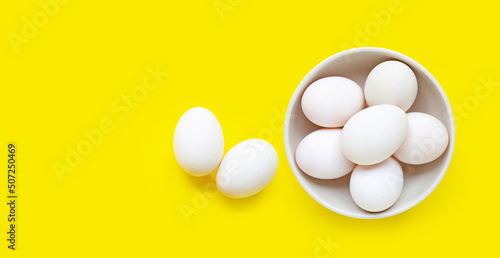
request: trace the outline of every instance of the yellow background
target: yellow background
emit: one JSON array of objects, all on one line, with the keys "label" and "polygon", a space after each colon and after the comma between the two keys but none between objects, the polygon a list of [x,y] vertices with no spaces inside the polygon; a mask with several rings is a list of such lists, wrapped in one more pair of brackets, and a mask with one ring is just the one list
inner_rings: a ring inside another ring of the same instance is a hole
[{"label": "yellow background", "polygon": [[[3,1],[0,6],[0,82],[1,142],[6,156],[8,142],[17,143],[18,179],[18,240],[16,252],[7,249],[6,167],[0,173],[0,257],[206,257],[315,257],[315,252],[323,257],[366,257],[491,256],[498,252],[498,167],[498,113],[500,109],[500,90],[478,100],[476,90],[482,78],[490,77],[500,83],[498,22],[499,4],[494,1],[476,1],[472,3],[400,0],[400,13],[391,13],[391,20],[384,27],[371,13],[387,10],[389,1],[308,1],[220,0],[227,7],[220,17],[212,0],[192,1],[72,1],[63,5],[17,52],[9,40],[10,32],[22,36],[23,17],[29,20],[42,9],[37,0]],[[457,127],[455,153],[449,170],[437,189],[419,205],[394,217],[376,220],[363,220],[344,217],[328,210],[309,197],[294,177],[286,159],[283,140],[284,109],[301,79],[320,61],[342,50],[343,45],[389,48],[410,56],[429,70],[442,85],[461,122]],[[269,141],[278,151],[280,162],[276,177],[264,191],[251,198],[234,200],[212,193],[213,177],[193,178],[182,171],[173,158],[172,139],[176,123],[185,110],[195,106],[207,107],[216,115],[224,131],[226,151],[242,140],[259,136]],[[60,181],[53,168],[54,161],[64,164],[68,146],[73,148],[86,139],[81,130],[97,129],[102,119],[110,119],[115,127],[71,172],[65,173]],[[130,94],[148,74],[146,68],[158,66],[169,75],[122,119],[110,106],[124,94]],[[179,208],[188,206],[196,210],[187,223]],[[374,22],[378,23],[364,42],[355,41]],[[332,242],[331,248],[323,248],[320,242]]]}]

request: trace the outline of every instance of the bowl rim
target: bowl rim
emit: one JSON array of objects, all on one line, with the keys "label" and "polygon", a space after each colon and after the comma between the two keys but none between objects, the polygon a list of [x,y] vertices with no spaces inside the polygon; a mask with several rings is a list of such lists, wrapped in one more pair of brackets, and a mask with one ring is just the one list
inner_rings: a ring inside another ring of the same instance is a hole
[{"label": "bowl rim", "polygon": [[[318,64],[311,70],[307,74],[301,81],[295,90],[289,102],[286,113],[287,118],[285,119],[284,130],[284,142],[287,160],[295,177],[304,190],[314,199],[323,206],[330,210],[342,215],[349,217],[363,219],[375,219],[393,216],[401,213],[417,205],[430,195],[439,184],[446,173],[451,162],[453,154],[455,142],[455,126],[454,117],[450,103],[443,89],[438,82],[430,72],[420,64],[411,58],[396,51],[384,48],[374,47],[361,47],[345,50],[337,53],[327,58]],[[407,64],[411,67],[419,70],[432,81],[432,83],[437,89],[445,104],[450,126],[448,151],[444,165],[438,176],[426,191],[415,200],[405,205],[401,208],[391,210],[391,207],[385,213],[368,213],[361,215],[339,209],[329,204],[317,195],[305,182],[305,180],[298,176],[301,171],[293,161],[295,159],[294,155],[290,149],[289,136],[290,121],[291,117],[291,112],[294,106],[293,104],[299,96],[299,89],[306,87],[305,82],[310,80],[316,73],[332,61],[336,59],[346,57],[354,53],[360,52],[376,52],[396,57],[395,59],[399,60]]]}]

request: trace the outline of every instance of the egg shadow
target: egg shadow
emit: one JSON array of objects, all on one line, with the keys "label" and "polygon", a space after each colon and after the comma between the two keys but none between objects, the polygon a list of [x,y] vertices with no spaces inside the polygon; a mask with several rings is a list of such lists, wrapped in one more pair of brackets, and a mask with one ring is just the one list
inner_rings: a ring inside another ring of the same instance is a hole
[{"label": "egg shadow", "polygon": [[[383,231],[390,233],[396,233],[403,228],[411,228],[432,216],[426,212],[424,205],[418,205],[404,212],[388,217],[373,219],[363,219],[346,216],[335,212],[323,206],[312,197],[303,189],[300,193],[295,193],[294,201],[287,200],[285,205],[290,206],[291,214],[299,214],[298,220],[301,221],[312,219],[321,221],[327,231],[334,235],[340,232],[347,231],[357,232],[359,234],[365,234],[376,237],[377,232]],[[339,184],[348,184],[351,173],[341,178],[330,180],[317,180],[316,184],[321,187],[328,187]],[[304,214],[302,210],[307,210],[309,214]],[[292,174],[291,170],[288,174]]]},{"label": "egg shadow", "polygon": [[222,201],[226,207],[233,210],[238,211],[246,210],[252,207],[254,207],[260,202],[261,202],[264,197],[267,193],[265,189],[251,196],[242,198],[232,198],[225,195],[221,193],[220,194],[223,201]]},{"label": "egg shadow", "polygon": [[344,231],[353,231],[362,234],[368,234],[373,235],[377,232],[384,231],[396,233],[403,228],[412,228],[415,224],[419,224],[428,219],[429,214],[427,214],[423,205],[414,207],[404,212],[388,217],[373,219],[363,219],[350,217],[334,212],[323,206],[311,198],[307,203],[302,206],[310,211],[312,217],[323,222],[326,228],[328,228],[333,233]]},{"label": "egg shadow", "polygon": [[[194,187],[202,193],[204,193],[205,188],[210,185],[211,187],[211,185],[215,186],[215,174],[217,170],[218,169],[216,169],[209,174],[204,176],[194,176],[189,174],[184,171],[183,170],[184,175],[191,183]],[[178,167],[182,170],[181,166]]]},{"label": "egg shadow", "polygon": [[[184,172],[180,165],[177,165],[179,170],[183,172],[185,177],[192,185],[208,199],[220,199],[222,204],[223,205],[230,209],[237,211],[245,210],[251,207],[255,207],[267,193],[266,189],[263,190],[251,196],[243,198],[232,198],[225,195],[218,190],[216,186],[216,176],[218,168],[217,168],[209,174],[204,176],[198,177],[187,174],[189,173]],[[207,194],[207,190],[210,186],[210,191],[214,190],[218,193]]]}]

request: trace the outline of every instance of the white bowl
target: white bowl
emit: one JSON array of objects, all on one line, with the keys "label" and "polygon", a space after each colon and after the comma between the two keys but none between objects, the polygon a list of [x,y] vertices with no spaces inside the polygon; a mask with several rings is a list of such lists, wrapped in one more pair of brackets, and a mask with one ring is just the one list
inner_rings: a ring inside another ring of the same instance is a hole
[{"label": "white bowl", "polygon": [[[309,195],[325,207],[340,214],[351,217],[367,219],[388,217],[406,211],[426,198],[435,188],[444,176],[452,158],[455,140],[455,128],[453,114],[448,99],[436,79],[422,66],[412,59],[400,53],[388,49],[368,47],[347,50],[336,54],[326,59],[311,70],[301,82],[295,91],[288,106],[284,129],[284,140],[288,161],[296,178]],[[315,179],[302,172],[295,161],[295,152],[298,145],[305,136],[319,127],[308,120],[303,113],[301,106],[302,95],[306,88],[314,81],[327,76],[343,76],[353,80],[363,87],[368,74],[377,64],[389,60],[396,60],[406,63],[415,73],[418,83],[418,94],[415,102],[408,112],[417,111],[427,113],[436,117],[446,126],[449,134],[449,146],[442,156],[430,163],[414,166],[402,164],[405,174],[403,190],[397,202],[387,210],[375,213],[364,211],[355,204],[351,197],[349,190],[350,174],[338,179],[326,180]]]}]

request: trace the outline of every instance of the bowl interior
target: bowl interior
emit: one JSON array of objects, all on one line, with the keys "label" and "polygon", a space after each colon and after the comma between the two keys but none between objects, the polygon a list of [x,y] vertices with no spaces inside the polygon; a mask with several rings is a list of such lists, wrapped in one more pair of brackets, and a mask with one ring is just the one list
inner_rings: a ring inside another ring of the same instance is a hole
[{"label": "bowl interior", "polygon": [[[455,131],[453,117],[449,103],[442,89],[432,75],[418,63],[408,57],[394,51],[378,48],[359,48],[341,52],[327,59],[314,68],[303,80],[295,91],[287,111],[288,117],[285,124],[285,144],[288,160],[296,177],[305,190],[315,199],[326,207],[334,211],[347,216],[361,218],[378,218],[390,216],[404,211],[412,207],[421,201],[436,187],[448,168],[453,150]],[[328,180],[315,179],[302,172],[295,162],[295,152],[298,145],[303,138],[311,132],[320,128],[309,121],[302,112],[301,103],[302,94],[309,85],[316,80],[329,76],[341,76],[349,78],[359,84],[362,88],[369,73],[377,64],[388,60],[396,60],[406,63],[415,73],[418,83],[418,94],[415,102],[408,112],[416,111],[428,113],[436,117],[446,126],[450,136],[450,143],[444,154],[433,162],[421,165],[409,165],[402,163],[405,177],[403,191],[397,202],[387,210],[376,213],[367,212],[358,207],[352,199],[349,190],[350,174],[338,179]]]}]

